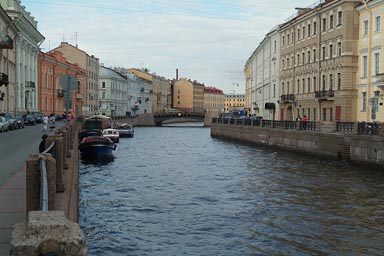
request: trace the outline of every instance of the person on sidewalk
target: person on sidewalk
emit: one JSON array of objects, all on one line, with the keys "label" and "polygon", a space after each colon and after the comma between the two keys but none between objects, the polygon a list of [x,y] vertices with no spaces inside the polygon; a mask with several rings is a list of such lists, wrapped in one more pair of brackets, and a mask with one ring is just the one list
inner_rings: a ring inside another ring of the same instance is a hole
[{"label": "person on sidewalk", "polygon": [[68,123],[69,121],[70,123],[73,118],[73,116],[71,112],[69,112],[67,116]]},{"label": "person on sidewalk", "polygon": [[43,128],[44,132],[47,131],[48,127],[48,116],[46,115],[44,115],[42,119],[43,123]]},{"label": "person on sidewalk", "polygon": [[42,137],[42,139],[39,145],[39,153],[43,153],[45,149],[45,142],[48,137],[48,134],[43,134]]},{"label": "person on sidewalk", "polygon": [[55,119],[54,114],[51,114],[49,118],[49,123],[50,131],[52,132],[55,128]]}]

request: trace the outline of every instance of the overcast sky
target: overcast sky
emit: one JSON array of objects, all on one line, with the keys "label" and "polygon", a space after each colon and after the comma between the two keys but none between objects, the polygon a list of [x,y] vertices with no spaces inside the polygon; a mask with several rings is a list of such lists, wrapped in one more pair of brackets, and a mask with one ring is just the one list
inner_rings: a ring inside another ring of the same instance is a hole
[{"label": "overcast sky", "polygon": [[175,78],[176,68],[179,68],[179,77],[185,77],[221,89],[226,93],[244,93],[245,84],[244,71],[244,66],[247,60],[267,33],[275,26],[285,21],[291,16],[295,14],[295,7],[307,7],[319,1],[311,0],[163,0],[65,0],[21,0],[24,6],[38,22],[38,29],[46,38],[41,46],[44,52],[57,47],[63,40],[75,45],[89,54],[98,57],[101,63],[108,67],[147,68],[152,72],[170,79]]}]

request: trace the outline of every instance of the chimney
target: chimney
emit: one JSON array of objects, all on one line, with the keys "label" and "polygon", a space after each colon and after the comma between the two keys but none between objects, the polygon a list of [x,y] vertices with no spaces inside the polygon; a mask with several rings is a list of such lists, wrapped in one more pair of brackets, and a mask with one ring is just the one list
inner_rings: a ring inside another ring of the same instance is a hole
[{"label": "chimney", "polygon": [[178,75],[178,69],[176,69],[176,81],[180,80],[179,79],[178,77],[179,73]]}]

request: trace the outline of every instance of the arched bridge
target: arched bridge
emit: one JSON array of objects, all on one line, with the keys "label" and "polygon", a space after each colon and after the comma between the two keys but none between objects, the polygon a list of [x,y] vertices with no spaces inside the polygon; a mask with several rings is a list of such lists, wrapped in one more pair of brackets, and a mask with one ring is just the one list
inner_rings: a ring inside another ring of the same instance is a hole
[{"label": "arched bridge", "polygon": [[204,120],[205,115],[204,113],[196,112],[173,112],[169,113],[163,112],[165,113],[155,113],[154,118],[155,119],[155,123],[157,126],[161,126],[164,121],[174,121],[175,123],[180,122],[203,122]]}]

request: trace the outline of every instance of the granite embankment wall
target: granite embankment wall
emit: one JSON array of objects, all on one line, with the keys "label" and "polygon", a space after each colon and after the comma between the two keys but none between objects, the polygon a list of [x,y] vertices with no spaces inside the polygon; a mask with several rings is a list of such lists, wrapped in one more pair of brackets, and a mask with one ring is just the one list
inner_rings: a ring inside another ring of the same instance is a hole
[{"label": "granite embankment wall", "polygon": [[[85,237],[78,223],[78,182],[79,176],[78,171],[79,167],[78,160],[78,133],[81,126],[81,118],[68,124],[60,128],[47,138],[45,142],[47,153],[37,154],[33,154],[27,159],[26,176],[26,200],[27,217],[25,221],[14,225],[12,233],[11,250],[11,255],[87,255]],[[47,188],[46,193],[41,192],[45,190],[42,188],[43,180],[46,180]],[[45,169],[47,178],[40,178]],[[43,201],[47,201],[47,210],[43,206]],[[44,194],[48,196],[41,196]]]},{"label": "granite embankment wall", "polygon": [[251,126],[211,123],[211,136],[231,140],[277,148],[300,152],[307,154],[341,160],[342,159],[350,160],[360,163],[367,163],[377,165],[384,165],[384,137],[380,136],[350,134],[346,134],[331,132],[325,132],[276,128],[271,128],[256,126]]}]

